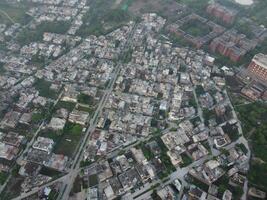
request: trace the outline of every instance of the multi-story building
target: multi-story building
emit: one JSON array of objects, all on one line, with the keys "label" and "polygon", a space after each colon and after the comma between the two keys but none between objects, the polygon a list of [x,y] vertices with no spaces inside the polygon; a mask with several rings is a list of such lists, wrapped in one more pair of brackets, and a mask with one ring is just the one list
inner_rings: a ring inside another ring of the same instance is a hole
[{"label": "multi-story building", "polygon": [[267,83],[267,55],[265,55],[261,53],[259,53],[254,56],[249,66],[248,67],[249,72],[255,76],[256,77]]},{"label": "multi-story building", "polygon": [[236,30],[229,30],[222,35],[214,39],[213,40],[210,44],[210,48],[212,52],[217,52],[224,56],[229,57],[232,61],[236,62],[240,60],[246,53],[255,48],[257,44],[257,40],[251,39],[253,40],[248,39],[245,35],[241,34],[238,34]]},{"label": "multi-story building", "polygon": [[237,11],[232,9],[227,8],[219,4],[215,3],[209,5],[206,10],[207,12],[208,13],[220,19],[227,24],[229,24],[233,23],[237,14]]}]

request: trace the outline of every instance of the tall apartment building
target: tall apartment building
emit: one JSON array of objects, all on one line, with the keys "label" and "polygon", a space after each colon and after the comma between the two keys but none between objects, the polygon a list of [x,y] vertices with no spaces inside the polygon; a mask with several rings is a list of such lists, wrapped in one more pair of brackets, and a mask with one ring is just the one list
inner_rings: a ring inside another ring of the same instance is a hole
[{"label": "tall apartment building", "polygon": [[248,67],[249,72],[251,73],[256,77],[267,83],[267,55],[265,55],[261,53],[259,53],[254,56],[249,66]]},{"label": "tall apartment building", "polygon": [[232,24],[234,21],[237,14],[237,12],[236,10],[227,8],[217,3],[215,3],[208,5],[208,7],[206,9],[207,13],[216,17],[217,18],[221,19],[224,23],[228,24]]}]

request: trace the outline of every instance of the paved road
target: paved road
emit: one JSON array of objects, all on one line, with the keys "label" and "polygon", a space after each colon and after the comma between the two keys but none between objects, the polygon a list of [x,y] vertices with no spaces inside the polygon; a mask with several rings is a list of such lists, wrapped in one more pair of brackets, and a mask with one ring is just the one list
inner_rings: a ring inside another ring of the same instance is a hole
[{"label": "paved road", "polygon": [[[89,123],[89,127],[86,132],[83,140],[77,152],[77,154],[69,171],[69,174],[35,189],[27,193],[24,193],[14,199],[17,200],[22,199],[35,193],[39,190],[43,188],[59,181],[63,181],[65,183],[60,192],[59,199],[67,200],[75,180],[80,171],[79,163],[83,158],[83,153],[91,134],[95,129],[97,124],[97,120],[102,113],[107,101],[109,97],[112,92],[114,85],[118,76],[122,65],[118,63],[103,96],[94,114]],[[184,177],[188,172],[191,168],[202,164],[214,156],[218,156],[221,152],[213,150],[211,155],[206,156],[184,168],[179,168],[169,176],[170,180],[158,187],[160,187],[169,184],[176,179],[181,180],[183,187],[187,184]],[[251,155],[248,144],[247,140],[243,137],[242,131],[240,123],[238,123],[238,131],[242,135],[237,141],[232,143],[225,147],[225,149],[230,149],[234,147],[238,143],[243,143],[247,148],[249,150],[248,154],[249,158]],[[157,183],[163,183],[159,180],[157,180],[147,184],[142,188],[131,195],[132,197],[136,197]],[[194,96],[195,97],[198,109],[198,114],[202,122],[204,122],[202,110],[197,100],[197,96],[195,90],[193,90]],[[233,111],[234,119],[238,120],[232,104],[226,91],[224,91],[226,95],[229,100],[229,104]],[[131,35],[135,29],[134,27],[132,31],[129,35],[129,40],[125,45],[124,50],[128,48],[131,43]],[[146,198],[150,191],[142,195],[138,199]],[[246,195],[247,189],[247,183],[244,187],[244,192]],[[176,126],[172,125],[165,131],[167,131]],[[27,146],[28,149],[32,144],[33,140]],[[146,141],[147,137],[143,140]],[[40,125],[39,129],[42,127]],[[241,199],[245,199],[245,197]]]},{"label": "paved road", "polygon": [[243,194],[241,198],[241,200],[247,200],[248,184],[248,180],[246,180],[243,187]]},{"label": "paved road", "polygon": [[[33,137],[32,137],[31,141],[28,142],[26,147],[19,156],[16,161],[19,164],[19,166],[24,158],[24,156],[29,150],[33,144],[39,132],[41,131],[45,124],[45,122],[43,121],[35,132]],[[11,174],[10,174],[4,185],[3,184],[0,188],[0,193],[2,192],[9,180],[11,176]],[[56,101],[54,102],[53,107],[55,107],[55,106],[61,98],[62,94],[63,94],[63,90],[59,95]],[[24,195],[26,195],[25,193]]]},{"label": "paved road", "polygon": [[33,137],[32,137],[31,141],[28,142],[26,147],[19,157],[16,162],[20,165],[23,159],[25,154],[29,151],[30,148],[33,144],[35,140],[35,139],[40,131],[41,131],[44,126],[45,123],[43,121],[41,124],[35,132]]},{"label": "paved road", "polygon": [[[66,184],[66,188],[62,197],[59,194],[60,199],[68,199],[69,195],[76,177],[79,174],[80,168],[79,164],[80,162],[83,158],[83,152],[86,145],[90,137],[89,138],[90,135],[94,130],[96,128],[97,122],[98,117],[100,116],[108,98],[112,90],[113,86],[115,82],[115,77],[117,77],[118,76],[114,76],[114,79],[110,82],[112,82],[110,85],[110,89],[106,91],[106,92],[101,100],[101,101],[93,117],[90,122],[90,126],[86,132],[85,137],[78,151],[77,155],[74,160],[73,164],[74,164],[69,173],[69,178]],[[118,69],[116,72],[116,75],[118,75],[119,71]]]},{"label": "paved road", "polygon": [[21,193],[21,195],[20,196],[13,199],[14,200],[21,200],[32,195],[36,193],[40,190],[44,189],[44,188],[52,185],[58,182],[66,182],[68,179],[68,175],[66,175],[60,178],[47,183],[39,187],[35,188],[34,188],[30,191],[26,193]]},{"label": "paved road", "polygon": [[0,13],[2,13],[4,15],[14,24],[16,23],[6,12],[0,9]]},{"label": "paved road", "polygon": [[[182,185],[182,189],[179,195],[178,199],[181,199],[184,187],[188,186],[188,184],[185,180],[184,178],[187,173],[188,175],[188,171],[194,167],[201,165],[215,156],[215,157],[220,155],[222,153],[218,150],[212,148],[212,155],[209,155],[202,158],[192,163],[186,167],[182,168],[179,168],[168,177],[170,178],[167,182],[163,183],[159,180],[156,180],[151,183],[147,183],[144,187],[139,190],[136,191],[130,195],[131,198],[135,198],[139,200],[144,199],[148,199],[153,191],[151,190],[143,194],[142,194],[144,192],[150,188],[152,186],[158,183],[162,183],[161,184],[157,189],[159,189],[171,183],[175,180],[178,179],[181,181]],[[232,148],[237,144],[242,143],[249,149],[247,141],[243,136],[243,135],[240,123],[238,123],[238,129],[239,133],[241,136],[237,141],[233,142],[223,148],[227,149],[225,150],[229,150]],[[230,105],[233,111],[233,118],[237,120],[238,122],[238,119],[231,102],[226,91],[223,92],[226,94],[226,100],[224,104]],[[203,113],[201,108],[199,104],[198,105],[197,97],[194,89],[193,92],[197,103],[198,111],[198,115],[200,118],[202,122],[204,122]],[[243,194],[242,200],[246,200],[247,188],[247,181],[244,187],[244,196]],[[176,127],[172,123],[172,126],[168,128],[165,132],[169,131],[172,127]],[[251,154],[250,150],[249,150],[248,154],[249,158]],[[209,143],[212,144],[212,139],[209,139]],[[138,197],[136,196],[140,195],[141,193],[142,195]]]},{"label": "paved road", "polygon": [[[233,106],[232,102],[231,102],[228,94],[226,90],[224,92],[226,96],[229,100],[229,102],[230,106],[233,111],[233,115],[235,116],[233,116],[238,122],[238,130],[239,134],[240,134],[243,136],[239,138],[239,142],[244,144],[247,150],[248,150],[247,155],[250,160],[251,156],[251,152],[248,142],[244,136],[243,133],[240,121],[239,121],[236,113]],[[241,198],[242,200],[246,200],[247,199],[248,187],[248,182],[246,179],[243,189],[243,194]],[[249,163],[247,163],[247,166],[249,170]]]},{"label": "paved road", "polygon": [[[83,153],[84,149],[87,144],[91,134],[95,129],[97,124],[97,120],[99,116],[101,116],[104,107],[112,91],[122,66],[122,65],[121,61],[115,66],[115,71],[112,76],[105,92],[93,117],[90,121],[90,125],[88,129],[85,134],[85,138],[82,143],[76,157],[75,158],[73,164],[74,164],[69,173],[69,178],[64,188],[67,188],[63,191],[61,192],[64,194],[60,194],[58,199],[62,199],[67,200],[68,198],[74,182],[76,178],[80,171],[79,163],[82,161],[83,157]],[[122,51],[122,53],[126,52],[131,44],[132,33],[133,34],[134,33],[136,26],[134,26],[132,31],[129,34],[127,42],[124,47]]]},{"label": "paved road", "polygon": [[230,100],[229,96],[226,90],[224,90],[224,93],[229,101],[229,104],[231,108],[233,111],[233,118],[238,121],[237,127],[238,125],[238,131],[240,135],[242,135],[239,139],[240,142],[244,144],[248,151],[247,155],[250,159],[251,157],[251,150],[250,150],[248,142],[246,138],[244,137],[240,121],[239,120],[233,106],[231,101]]},{"label": "paved road", "polygon": [[[31,140],[31,141],[28,142],[26,147],[19,157],[16,162],[19,164],[20,164],[23,159],[24,155],[28,152],[30,148],[33,144],[35,140],[38,135],[39,132],[41,131],[45,124],[45,121],[43,121],[34,134],[34,135]],[[55,107],[58,102],[61,98],[64,92],[62,90],[58,97],[56,101],[53,104],[53,108]]]},{"label": "paved road", "polygon": [[[188,175],[188,171],[194,167],[198,166],[213,158],[215,155],[215,157],[220,155],[220,151],[214,149],[212,152],[212,155],[209,155],[202,158],[192,163],[186,167],[183,168],[179,168],[169,176],[170,179],[166,182],[160,185],[157,189],[159,189],[171,183],[175,180],[178,179],[180,180],[182,184],[182,188],[183,188],[188,185],[184,178],[187,173]],[[228,145],[224,147],[224,149],[229,150],[234,147],[235,147],[236,144],[243,143],[246,147],[248,150],[247,156],[250,158],[251,154],[251,152],[249,148],[247,140],[244,138],[240,122],[239,122],[235,111],[232,104],[226,91],[224,91],[225,94],[227,99],[225,103],[229,104],[233,111],[233,118],[237,120],[238,122],[238,129],[239,133],[241,136],[237,141],[233,142]],[[242,200],[246,200],[247,194],[248,186],[248,184],[246,180],[243,190],[244,193],[242,197]],[[153,192],[149,191],[146,193],[141,195],[138,199],[146,199]],[[132,197],[138,196],[138,194],[140,194],[146,190],[144,189],[140,190],[142,191],[138,191],[132,194]],[[202,115],[202,111],[198,104],[198,112],[199,116],[203,121]],[[151,186],[157,183],[159,181],[155,182],[155,181],[150,184],[150,186]],[[180,192],[179,197],[180,200],[182,196],[182,192]],[[195,92],[194,90],[194,95],[196,96]],[[250,163],[247,163],[247,167],[248,165]]]}]

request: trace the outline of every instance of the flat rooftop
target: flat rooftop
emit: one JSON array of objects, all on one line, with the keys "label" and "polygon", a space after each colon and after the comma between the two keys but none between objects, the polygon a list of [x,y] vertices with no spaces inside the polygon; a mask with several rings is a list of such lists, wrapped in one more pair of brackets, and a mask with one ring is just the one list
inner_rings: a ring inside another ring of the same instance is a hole
[{"label": "flat rooftop", "polygon": [[260,53],[258,54],[256,54],[253,59],[252,61],[256,63],[257,65],[261,65],[260,66],[265,68],[266,70],[267,68],[267,55]]}]

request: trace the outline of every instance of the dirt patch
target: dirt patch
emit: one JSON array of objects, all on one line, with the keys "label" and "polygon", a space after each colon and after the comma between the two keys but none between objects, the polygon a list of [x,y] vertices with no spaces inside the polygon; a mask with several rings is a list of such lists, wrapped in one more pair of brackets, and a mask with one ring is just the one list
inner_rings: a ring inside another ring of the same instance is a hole
[{"label": "dirt patch", "polygon": [[116,0],[113,5],[112,8],[113,9],[114,9],[118,8],[120,4],[121,4],[123,0]]},{"label": "dirt patch", "polygon": [[0,199],[12,199],[18,196],[19,196],[19,195],[21,191],[21,184],[23,183],[24,179],[24,177],[20,176],[14,176],[16,177],[11,177],[11,178],[7,184],[7,185],[4,192],[1,195]]}]

